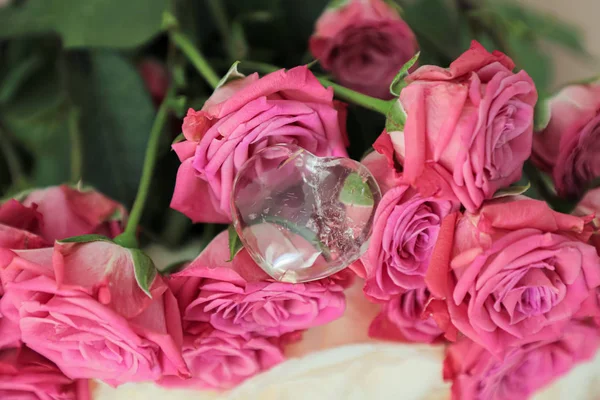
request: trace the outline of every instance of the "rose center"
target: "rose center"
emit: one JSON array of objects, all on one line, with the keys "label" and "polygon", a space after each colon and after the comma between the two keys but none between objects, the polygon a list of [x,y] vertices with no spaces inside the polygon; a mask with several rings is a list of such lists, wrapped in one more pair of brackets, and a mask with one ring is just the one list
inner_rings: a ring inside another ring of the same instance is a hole
[{"label": "rose center", "polygon": [[531,287],[527,288],[522,292],[521,299],[516,309],[525,315],[534,316],[543,314],[549,311],[555,305],[558,296],[555,290],[551,288],[543,286],[536,287]]}]

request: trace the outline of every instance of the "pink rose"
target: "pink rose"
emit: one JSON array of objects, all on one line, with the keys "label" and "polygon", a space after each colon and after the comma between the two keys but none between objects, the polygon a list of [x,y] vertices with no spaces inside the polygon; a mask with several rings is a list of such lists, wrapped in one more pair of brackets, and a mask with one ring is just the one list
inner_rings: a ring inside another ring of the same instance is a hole
[{"label": "pink rose", "polygon": [[228,389],[257,374],[271,368],[285,359],[277,339],[269,339],[251,334],[241,335],[236,335],[210,328],[201,335],[193,337],[187,337],[184,342],[183,355],[192,373],[192,378],[187,380],[171,377],[161,380],[160,384],[169,387],[189,387],[199,389]]},{"label": "pink rose", "polygon": [[525,198],[518,198],[492,202],[484,205],[478,213],[452,214],[444,219],[426,279],[428,287],[436,301],[430,303],[430,310],[438,323],[451,339],[456,329],[492,353],[500,355],[509,347],[560,336],[564,327],[573,316],[581,317],[592,316],[599,311],[594,305],[593,297],[600,282],[600,259],[593,247],[585,243],[592,232],[586,219],[554,212],[543,202]]},{"label": "pink rose", "polygon": [[90,400],[88,381],[84,380],[74,381],[68,378],[53,364],[29,349],[24,347],[16,349],[4,350],[0,351],[0,399],[5,400]]},{"label": "pink rose", "polygon": [[549,104],[551,115],[548,126],[542,131],[534,135],[532,159],[539,168],[551,173],[558,193],[562,196],[579,196],[592,180],[600,175],[600,161],[597,156],[600,145],[598,138],[600,134],[600,84],[592,85],[573,85],[565,87],[549,100]]},{"label": "pink rose", "polygon": [[230,263],[226,261],[229,252],[227,231],[218,235],[192,263],[182,271],[172,276],[170,285],[178,301],[183,319],[184,334],[197,334],[203,330],[207,322],[219,330],[240,335],[251,333],[267,336],[280,336],[286,333],[306,329],[333,321],[343,314],[345,307],[345,300],[342,287],[333,279],[326,279],[300,284],[274,282],[251,258],[245,249],[241,250]]},{"label": "pink rose", "polygon": [[375,214],[373,225],[373,231],[367,252],[360,258],[365,270],[365,294],[377,300],[387,300],[407,290],[426,287],[424,279],[442,220],[447,215],[457,209],[458,203],[447,197],[424,196],[402,181],[401,177],[394,174],[392,169],[386,167],[385,158],[376,153],[371,153],[364,161],[385,192]]},{"label": "pink rose", "polygon": [[[0,248],[9,248],[18,249],[37,248],[50,246],[52,244],[40,236],[43,225],[43,215],[37,211],[37,205],[27,207],[13,199],[11,199],[0,205]],[[0,296],[3,291],[0,285]]]},{"label": "pink rose", "polygon": [[378,339],[424,343],[432,343],[442,336],[443,332],[431,317],[422,315],[430,296],[427,288],[421,288],[408,291],[391,299],[384,304],[382,311],[373,321],[369,329],[369,336]]},{"label": "pink rose", "polygon": [[165,96],[168,89],[170,80],[168,71],[164,63],[159,60],[151,58],[145,58],[138,64],[137,68],[150,94],[155,105],[157,106],[161,104]]},{"label": "pink rose", "polygon": [[565,329],[563,334],[560,338],[533,343],[511,350],[504,359],[498,359],[477,344],[466,338],[448,347],[444,368],[445,379],[453,381],[452,388],[452,400],[506,400],[527,399],[539,389],[547,385],[566,373],[576,365],[593,357],[598,347],[598,331],[594,328],[578,322],[571,322]]},{"label": "pink rose", "polygon": [[[594,216],[593,224],[596,229],[600,228],[600,188],[596,188],[588,191],[577,205],[573,213],[574,215],[583,216]],[[595,246],[600,255],[600,232],[596,231],[590,238],[590,244]]]},{"label": "pink rose", "polygon": [[475,211],[485,199],[490,199],[498,189],[508,186],[520,178],[523,164],[531,153],[533,122],[533,109],[537,99],[537,92],[532,80],[524,70],[513,74],[514,62],[501,52],[488,53],[478,42],[473,42],[470,49],[464,53],[446,69],[429,65],[421,67],[407,77],[408,86],[402,90],[399,100],[400,105],[407,115],[404,131],[389,132],[398,159],[404,167],[404,176],[411,184],[416,184],[424,173],[432,167],[445,169],[447,182],[463,205],[470,211]]},{"label": "pink rose", "polygon": [[66,185],[62,185],[31,191],[22,202],[27,208],[37,204],[37,211],[43,215],[43,225],[40,230],[40,235],[46,240],[51,242],[69,237],[87,234],[98,234],[113,238],[122,232],[126,211],[122,205],[110,199],[97,191],[89,189],[75,189]]},{"label": "pink rose", "polygon": [[179,169],[171,207],[185,214],[195,222],[207,222],[224,223],[231,221],[230,194],[235,176],[246,160],[258,151],[274,144],[294,143],[318,156],[347,156],[345,148],[346,132],[341,129],[338,112],[334,107],[332,90],[324,88],[307,68],[303,66],[286,71],[281,70],[260,78],[255,74],[226,84],[215,91],[200,111],[189,110],[183,124],[183,133],[186,140],[172,146],[182,163]]},{"label": "pink rose", "polygon": [[[56,242],[54,248],[31,250],[0,250],[0,274],[5,285],[5,295],[2,301],[2,311],[6,317],[19,323],[23,343],[52,361],[70,378],[91,378],[100,379],[114,385],[127,382],[155,380],[165,375],[187,376],[188,372],[181,355],[182,335],[180,316],[175,298],[161,278],[156,276],[150,286],[151,298],[140,289],[136,282],[134,270],[134,253],[140,250],[126,249],[106,240],[84,243],[70,243]],[[137,258],[146,256],[137,253]]]},{"label": "pink rose", "polygon": [[349,0],[339,7],[329,8],[323,13],[317,22],[315,31],[310,39],[309,46],[314,57],[318,58],[323,68],[329,71],[345,86],[372,96],[386,99],[391,98],[389,87],[393,79],[402,67],[418,51],[418,45],[414,34],[408,25],[400,17],[396,11],[382,0]]}]

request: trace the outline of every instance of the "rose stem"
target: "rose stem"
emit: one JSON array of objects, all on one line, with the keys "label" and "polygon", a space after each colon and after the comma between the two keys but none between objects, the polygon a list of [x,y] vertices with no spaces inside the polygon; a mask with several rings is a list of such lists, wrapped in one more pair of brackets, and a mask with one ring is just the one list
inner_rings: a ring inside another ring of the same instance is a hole
[{"label": "rose stem", "polygon": [[[332,87],[337,97],[343,99],[371,110],[386,115],[395,100],[387,101],[372,97],[355,91],[330,81],[322,77],[316,77],[325,87]],[[251,61],[242,61],[241,66],[263,73],[268,73],[276,71],[282,68],[263,63]]]},{"label": "rose stem", "polygon": [[80,114],[78,109],[72,106],[68,115],[68,129],[71,145],[70,175],[72,183],[76,183],[82,179],[83,163],[83,156],[81,136],[79,128],[79,120]]},{"label": "rose stem", "polygon": [[137,193],[127,223],[125,230],[122,234],[115,238],[115,242],[125,247],[134,248],[138,246],[136,235],[137,227],[140,221],[148,195],[156,161],[161,136],[175,93],[174,87],[170,87],[164,99],[159,108],[152,127],[145,155],[142,173]]},{"label": "rose stem", "polygon": [[211,86],[214,90],[219,83],[220,79],[208,62],[201,53],[201,52],[196,49],[194,45],[187,36],[175,29],[171,29],[169,35],[171,40],[186,56],[197,70]]}]

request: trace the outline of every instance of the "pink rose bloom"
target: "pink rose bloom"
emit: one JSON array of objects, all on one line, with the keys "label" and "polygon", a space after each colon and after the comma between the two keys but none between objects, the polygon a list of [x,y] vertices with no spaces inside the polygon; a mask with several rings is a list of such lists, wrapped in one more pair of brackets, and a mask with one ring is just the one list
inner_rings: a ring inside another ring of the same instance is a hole
[{"label": "pink rose bloom", "polygon": [[182,127],[185,141],[172,145],[182,163],[179,169],[171,207],[185,214],[195,222],[227,223],[231,221],[230,196],[234,179],[240,167],[258,151],[272,145],[284,143],[293,143],[318,156],[348,156],[345,148],[346,134],[333,101],[333,91],[323,87],[306,67],[302,66],[287,71],[280,70],[261,78],[256,74],[228,83],[216,90],[200,111],[189,110]]},{"label": "pink rose bloom", "polygon": [[470,211],[475,211],[485,199],[490,199],[497,190],[506,187],[520,179],[523,163],[531,154],[533,122],[533,109],[537,99],[537,93],[533,81],[524,70],[513,74],[514,63],[505,55],[496,51],[490,54],[478,43],[474,41],[469,50],[464,53],[447,68],[427,65],[421,67],[407,77],[408,86],[402,90],[398,101],[407,115],[404,131],[389,132],[397,158],[404,167],[404,178],[414,185],[429,168],[440,168],[445,169],[447,182],[463,205]]},{"label": "pink rose bloom", "polygon": [[444,219],[426,279],[427,285],[436,301],[430,303],[430,311],[440,326],[444,328],[449,338],[453,338],[457,330],[494,354],[501,355],[510,347],[559,336],[572,317],[593,317],[598,311],[594,300],[596,288],[600,286],[600,259],[593,247],[585,243],[591,234],[591,228],[585,224],[589,219],[553,212],[545,202],[524,198],[514,198],[485,204],[478,213],[467,213],[461,217],[455,212]]},{"label": "pink rose bloom", "polygon": [[[596,188],[588,191],[580,201],[573,212],[574,215],[583,216],[594,216],[593,223],[595,228],[600,228],[600,188]],[[600,232],[595,232],[590,239],[590,243],[595,246],[600,255]]]},{"label": "pink rose bloom", "polygon": [[452,400],[510,400],[527,399],[537,391],[566,373],[578,364],[592,358],[598,348],[598,331],[594,328],[578,322],[571,322],[565,329],[563,335],[555,339],[536,342],[511,350],[504,359],[497,359],[483,348],[465,337],[448,348],[444,368],[445,379],[453,381],[452,388]]},{"label": "pink rose bloom", "polygon": [[230,263],[226,261],[229,252],[227,231],[219,234],[189,266],[171,277],[170,285],[178,301],[183,319],[184,335],[195,335],[204,330],[207,322],[217,329],[233,334],[241,335],[253,333],[265,336],[279,336],[294,331],[303,330],[330,322],[342,316],[345,308],[345,299],[342,286],[333,279],[326,279],[300,284],[274,282],[252,259],[245,249],[241,250]]},{"label": "pink rose bloom", "polygon": [[439,328],[433,318],[423,315],[427,302],[431,296],[426,288],[421,288],[408,291],[391,299],[385,303],[381,312],[373,321],[369,328],[369,336],[378,339],[406,342],[431,343],[437,340],[443,335],[443,331]]},{"label": "pink rose bloom", "polygon": [[387,165],[385,158],[377,153],[371,153],[364,161],[385,192],[374,216],[373,231],[367,252],[361,257],[365,272],[365,294],[377,300],[387,300],[407,290],[425,288],[425,277],[442,219],[447,215],[458,208],[458,203],[449,197],[424,196],[397,177]]},{"label": "pink rose bloom", "polygon": [[169,86],[170,80],[168,71],[165,64],[159,60],[151,58],[145,58],[138,64],[137,68],[150,94],[155,105],[157,106],[161,104],[165,96]]},{"label": "pink rose bloom", "polygon": [[67,185],[61,185],[33,191],[25,196],[22,204],[29,207],[37,204],[37,211],[43,215],[43,225],[39,234],[47,241],[51,242],[69,237],[87,234],[100,234],[112,238],[122,233],[126,210],[122,205],[94,190],[88,189],[77,190]]},{"label": "pink rose bloom", "polygon": [[251,334],[241,335],[236,335],[213,329],[209,329],[200,336],[188,337],[184,341],[183,355],[192,374],[192,378],[185,380],[172,377],[166,378],[160,381],[161,385],[169,387],[185,387],[199,389],[229,389],[261,372],[265,371],[285,360],[277,339],[270,339]]},{"label": "pink rose bloom", "polygon": [[16,349],[4,350],[0,351],[0,399],[5,400],[87,400],[91,399],[87,380],[74,381],[66,377],[55,365],[29,349],[24,347]]},{"label": "pink rose bloom", "polygon": [[400,17],[396,11],[382,0],[348,0],[342,6],[327,8],[317,21],[315,31],[310,39],[309,46],[314,57],[318,58],[323,68],[331,72],[343,85],[368,95],[385,99],[391,98],[389,87],[394,77],[408,60],[414,56],[419,48],[414,34],[408,25]]},{"label": "pink rose bloom", "polygon": [[558,193],[562,196],[579,196],[593,179],[600,176],[600,159],[596,156],[600,150],[600,142],[598,138],[600,134],[600,83],[591,85],[573,85],[565,87],[549,100],[549,104],[551,115],[548,126],[542,131],[534,135],[532,159],[539,168],[551,173]]},{"label": "pink rose bloom", "polygon": [[140,289],[135,280],[133,251],[107,241],[97,241],[86,243],[66,243],[56,242],[54,248],[31,250],[0,250],[0,272],[6,292],[2,302],[2,311],[6,317],[19,323],[23,343],[52,361],[70,378],[94,378],[116,385],[127,382],[155,380],[166,375],[188,376],[188,371],[181,356],[182,334],[180,316],[176,300],[160,276],[156,276],[150,287],[151,298]]},{"label": "pink rose bloom", "polygon": [[[41,213],[37,211],[37,204],[27,207],[13,199],[0,204],[0,248],[9,248],[18,249],[37,248],[51,246],[51,242],[49,242],[40,236],[43,225],[43,217]],[[0,296],[3,291],[0,285]]]}]

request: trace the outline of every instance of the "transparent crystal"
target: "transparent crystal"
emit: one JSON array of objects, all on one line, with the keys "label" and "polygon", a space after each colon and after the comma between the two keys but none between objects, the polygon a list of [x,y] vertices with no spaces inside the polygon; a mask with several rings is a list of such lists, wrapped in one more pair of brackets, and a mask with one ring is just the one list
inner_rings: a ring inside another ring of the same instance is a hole
[{"label": "transparent crystal", "polygon": [[258,152],[241,167],[235,180],[232,193],[232,211],[235,228],[244,246],[252,257],[270,276],[279,281],[296,283],[319,279],[336,273],[358,259],[367,249],[376,208],[381,198],[379,187],[367,168],[358,162],[347,158],[320,158],[295,145],[285,144],[268,147]]}]

